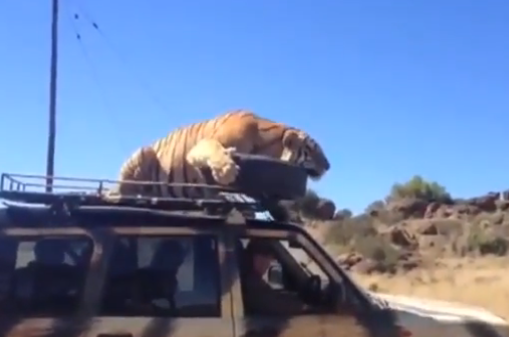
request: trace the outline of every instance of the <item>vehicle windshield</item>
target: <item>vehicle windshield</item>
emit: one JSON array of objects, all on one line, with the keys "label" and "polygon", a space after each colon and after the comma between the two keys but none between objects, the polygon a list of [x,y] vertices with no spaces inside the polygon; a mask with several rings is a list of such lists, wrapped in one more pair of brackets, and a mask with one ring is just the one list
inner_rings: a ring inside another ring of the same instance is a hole
[{"label": "vehicle windshield", "polygon": [[[326,286],[329,282],[329,278],[319,265],[318,265],[304,249],[300,247],[290,247],[288,242],[283,241],[282,244],[287,250],[303,267],[307,272],[319,276],[322,282],[322,285]],[[356,280],[352,278],[345,272],[343,276],[349,279],[349,280],[353,285],[355,287],[369,299],[370,299],[369,292],[364,288],[358,284]],[[331,253],[325,248],[326,255]]]}]

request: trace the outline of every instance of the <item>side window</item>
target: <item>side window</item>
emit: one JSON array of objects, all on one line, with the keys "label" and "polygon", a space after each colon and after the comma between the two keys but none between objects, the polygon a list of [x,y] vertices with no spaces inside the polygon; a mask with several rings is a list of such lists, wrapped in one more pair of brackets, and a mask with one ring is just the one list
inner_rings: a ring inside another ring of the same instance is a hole
[{"label": "side window", "polygon": [[[281,274],[282,268],[276,257],[270,259],[270,264],[266,269],[261,276],[262,280],[270,287],[273,289],[283,289]],[[246,249],[249,245],[250,239],[245,238],[240,240],[244,256],[241,260],[242,266],[241,264],[242,269],[246,275],[245,278],[251,272],[255,272],[254,268],[255,269],[250,260],[253,258],[254,260],[253,252]],[[277,273],[278,280],[276,282],[274,275]],[[280,240],[270,240],[276,242],[280,242]],[[273,275],[269,278],[269,273]]]},{"label": "side window", "polygon": [[326,299],[328,295],[329,277],[315,264],[312,270],[306,266],[313,259],[303,248],[292,246],[285,240],[273,239],[251,238],[242,240],[242,254],[240,259],[241,283],[245,314],[249,316],[272,316],[276,315],[289,316],[305,315],[320,312],[333,311],[332,303]]},{"label": "side window", "polygon": [[208,317],[220,317],[220,286],[217,241],[214,236],[138,236],[128,235],[118,237],[111,258],[105,288],[101,316],[108,316]]},{"label": "side window", "polygon": [[48,237],[4,238],[0,239],[0,243],[5,244],[0,251],[0,307],[8,310],[7,312],[26,317],[51,317],[71,314],[77,310],[81,299],[93,248],[93,242],[87,237]]}]

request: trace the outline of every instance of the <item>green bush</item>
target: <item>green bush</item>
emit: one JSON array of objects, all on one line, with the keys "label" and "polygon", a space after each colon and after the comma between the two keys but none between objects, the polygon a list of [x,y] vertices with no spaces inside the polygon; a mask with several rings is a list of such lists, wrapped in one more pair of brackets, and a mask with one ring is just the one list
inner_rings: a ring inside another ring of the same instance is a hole
[{"label": "green bush", "polygon": [[434,201],[447,202],[451,200],[451,198],[445,187],[435,182],[431,182],[424,180],[421,176],[417,175],[402,185],[398,183],[392,186],[390,195],[388,199],[395,200],[409,198],[414,198],[429,201]]},{"label": "green bush", "polygon": [[362,255],[375,262],[376,270],[380,272],[395,272],[399,261],[402,255],[400,251],[385,239],[378,236],[372,235],[370,236],[358,237],[355,242],[354,249]]},{"label": "green bush", "polygon": [[373,219],[367,215],[363,214],[354,217],[334,220],[327,237],[327,242],[330,243],[343,246],[349,246],[359,237],[376,236],[378,232],[376,230],[373,223]]},{"label": "green bush", "polygon": [[369,214],[373,212],[374,211],[376,212],[384,209],[386,205],[385,205],[384,201],[380,200],[376,200],[367,206],[364,212],[364,213]]},{"label": "green bush", "polygon": [[338,211],[337,211],[334,217],[336,219],[342,220],[343,219],[348,219],[352,218],[353,214],[351,210],[344,208],[346,209],[342,209]]},{"label": "green bush", "polygon": [[284,202],[284,207],[288,210],[294,219],[294,220],[303,217],[309,218],[313,218],[317,215],[317,210],[320,200],[320,198],[317,193],[311,190],[307,190],[306,195],[303,197],[297,200],[285,203]]},{"label": "green bush", "polygon": [[[289,208],[290,212],[297,214],[300,218],[304,218],[318,220],[329,220],[332,214],[326,218],[324,218],[323,210],[321,207],[327,202],[331,202],[330,200],[326,199],[320,197],[317,193],[310,189],[308,189],[305,196],[292,202]],[[350,210],[344,209],[338,212],[338,216],[349,217],[352,215]]]}]

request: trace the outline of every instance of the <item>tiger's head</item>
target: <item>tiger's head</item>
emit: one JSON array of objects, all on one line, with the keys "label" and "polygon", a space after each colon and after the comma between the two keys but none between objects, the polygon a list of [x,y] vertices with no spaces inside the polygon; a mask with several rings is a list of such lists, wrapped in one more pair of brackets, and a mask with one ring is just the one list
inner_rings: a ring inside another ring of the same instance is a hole
[{"label": "tiger's head", "polygon": [[295,164],[302,167],[307,171],[308,175],[311,179],[316,181],[322,178],[325,173],[330,169],[330,164],[320,145],[311,137],[306,133],[299,130],[291,129],[286,131],[283,137],[283,151],[281,157],[282,160]]}]

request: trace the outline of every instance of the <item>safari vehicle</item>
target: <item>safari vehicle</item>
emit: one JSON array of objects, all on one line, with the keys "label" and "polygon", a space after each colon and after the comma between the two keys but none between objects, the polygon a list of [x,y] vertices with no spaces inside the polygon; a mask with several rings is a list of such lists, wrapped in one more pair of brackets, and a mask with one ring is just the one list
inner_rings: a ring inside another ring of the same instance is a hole
[{"label": "safari vehicle", "polygon": [[[1,178],[0,196],[6,203],[0,214],[0,336],[43,336],[146,337],[166,336],[185,337],[209,337],[329,336],[334,337],[437,336],[508,336],[509,327],[504,320],[481,309],[467,309],[369,293],[357,285],[312,238],[303,228],[288,222],[274,211],[265,219],[253,218],[252,214],[276,208],[270,196],[258,196],[250,201],[236,201],[226,195],[208,199],[186,199],[125,197],[114,202],[105,200],[100,192],[107,181],[60,179],[75,191],[71,193],[43,192],[38,184],[25,182],[26,178],[45,179],[40,177],[3,174]],[[273,288],[274,296],[284,293],[294,296],[302,309],[274,314],[271,300],[256,312],[250,310],[247,299],[257,295],[246,291],[242,255],[249,242],[261,239],[271,248],[277,265],[268,271],[269,283],[279,283]],[[317,267],[318,272],[312,273],[293,256],[296,249]],[[85,183],[98,183],[91,193],[76,186]],[[275,278],[280,270],[280,281]]]}]

